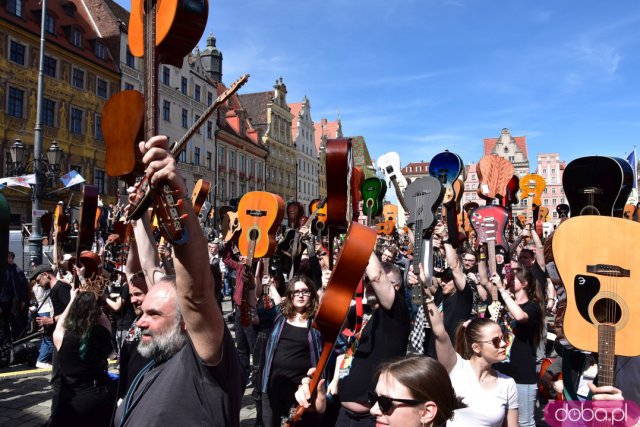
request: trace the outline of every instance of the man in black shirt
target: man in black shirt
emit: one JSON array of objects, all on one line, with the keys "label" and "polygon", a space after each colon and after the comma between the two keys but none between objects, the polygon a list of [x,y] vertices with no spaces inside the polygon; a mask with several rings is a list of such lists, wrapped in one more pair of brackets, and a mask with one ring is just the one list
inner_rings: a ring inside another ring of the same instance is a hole
[{"label": "man in black shirt", "polygon": [[244,387],[244,379],[232,338],[224,322],[216,300],[215,289],[208,261],[207,244],[188,196],[185,182],[177,170],[175,158],[170,154],[167,136],[157,136],[139,145],[152,187],[163,181],[184,201],[179,213],[186,216],[182,223],[190,238],[185,244],[174,246],[175,281],[169,277],[159,280],[149,291],[142,304],[143,315],[138,322],[142,335],[138,350],[143,356],[154,358],[135,378],[115,415],[114,424],[118,426],[198,425],[219,426],[239,426],[240,404]]}]

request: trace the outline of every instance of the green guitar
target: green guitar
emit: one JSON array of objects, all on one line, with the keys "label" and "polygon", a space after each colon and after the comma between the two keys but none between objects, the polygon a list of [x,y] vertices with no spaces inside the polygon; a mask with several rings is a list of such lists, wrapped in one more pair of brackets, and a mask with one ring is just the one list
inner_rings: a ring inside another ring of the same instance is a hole
[{"label": "green guitar", "polygon": [[361,192],[363,199],[363,213],[367,215],[368,225],[370,225],[372,218],[380,214],[382,210],[383,201],[386,193],[387,187],[385,180],[379,178],[374,176],[364,180],[361,187]]}]

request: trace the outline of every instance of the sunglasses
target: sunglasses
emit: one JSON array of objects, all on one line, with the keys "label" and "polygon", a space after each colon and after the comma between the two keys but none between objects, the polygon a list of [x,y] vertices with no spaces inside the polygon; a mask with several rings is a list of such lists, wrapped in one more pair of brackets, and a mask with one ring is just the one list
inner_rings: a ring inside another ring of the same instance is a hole
[{"label": "sunglasses", "polygon": [[479,341],[477,342],[484,343],[491,343],[496,349],[500,348],[500,344],[503,342],[506,342],[503,336],[497,336],[499,337],[495,337],[490,340],[486,341]]},{"label": "sunglasses", "polygon": [[311,294],[309,290],[296,290],[290,293],[294,296],[310,296],[310,294]]},{"label": "sunglasses", "polygon": [[420,400],[404,399],[399,399],[377,394],[375,391],[368,391],[368,402],[372,408],[377,402],[381,411],[384,415],[388,415],[394,410],[396,406],[393,402],[398,402],[402,404],[411,405],[417,405],[425,402]]}]

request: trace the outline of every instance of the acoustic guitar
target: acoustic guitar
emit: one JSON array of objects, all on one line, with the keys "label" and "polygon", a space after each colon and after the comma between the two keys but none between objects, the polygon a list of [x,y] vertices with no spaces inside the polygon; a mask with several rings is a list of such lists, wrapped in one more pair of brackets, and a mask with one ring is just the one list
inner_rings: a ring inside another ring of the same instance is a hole
[{"label": "acoustic guitar", "polygon": [[478,176],[479,182],[477,193],[480,197],[486,200],[490,203],[496,198],[504,199],[506,196],[507,187],[514,174],[514,167],[510,161],[502,157],[495,155],[485,155],[479,161],[476,167],[476,171]]},{"label": "acoustic guitar", "polygon": [[[408,223],[413,225],[414,237],[413,264],[414,272],[419,275],[419,264],[422,263],[429,280],[433,277],[433,256],[432,235],[436,220],[435,212],[443,199],[445,191],[443,186],[439,180],[431,176],[426,176],[417,179],[409,184],[405,193],[405,200],[407,204],[409,215]],[[422,305],[422,285],[418,284],[413,287],[413,304]]]},{"label": "acoustic guitar", "polygon": [[584,215],[594,215],[622,217],[624,208],[632,188],[634,176],[632,167],[626,160],[615,157],[595,156],[588,156],[575,159],[567,164],[562,179],[564,191],[573,217]]},{"label": "acoustic guitar", "polygon": [[[350,219],[353,221],[358,221],[360,214],[360,204],[363,200],[361,189],[363,183],[365,179],[364,170],[359,166],[355,166],[355,162],[352,166],[352,171],[350,189],[351,194],[350,194],[352,218]],[[354,160],[352,157],[352,161]]]},{"label": "acoustic guitar", "polygon": [[291,201],[287,204],[286,211],[288,224],[286,225],[290,228],[298,228],[299,218],[303,215],[304,211],[302,204],[296,201]]},{"label": "acoustic guitar", "polygon": [[458,155],[445,150],[433,157],[428,167],[429,175],[439,180],[445,189],[445,192],[442,203],[447,204],[454,200],[456,194],[453,188],[453,185],[464,170],[464,164]]},{"label": "acoustic guitar", "polygon": [[599,352],[598,373],[599,385],[612,385],[614,355],[631,356],[640,355],[640,340],[636,339],[640,321],[636,307],[640,297],[640,288],[634,283],[635,270],[640,264],[640,254],[635,247],[640,238],[640,224],[620,218],[582,215],[565,221],[555,231],[552,244],[553,258],[566,293],[566,307],[562,324],[562,331],[568,342],[576,348],[586,351]]},{"label": "acoustic guitar", "polygon": [[59,201],[54,210],[52,227],[53,231],[53,262],[56,268],[58,268],[63,254],[63,249],[62,244],[68,235],[69,223],[68,218],[65,212],[65,206],[63,201]]},{"label": "acoustic guitar", "polygon": [[399,202],[405,211],[409,211],[403,197],[404,190],[407,188],[407,181],[401,172],[400,157],[398,153],[394,152],[388,152],[379,157],[377,161],[377,165],[378,169],[382,170],[386,178],[386,180],[392,183],[396,193]]},{"label": "acoustic guitar", "polygon": [[623,218],[626,219],[634,221],[634,216],[636,212],[636,205],[634,204],[626,204],[624,207],[623,214]]},{"label": "acoustic guitar", "polygon": [[569,218],[570,210],[570,208],[568,204],[562,204],[556,205],[556,211],[560,220],[561,223],[565,221],[565,220]]},{"label": "acoustic guitar", "polygon": [[[376,242],[376,235],[375,231],[356,222],[352,222],[347,232],[344,243],[339,252],[320,306],[314,320],[313,326],[321,332],[324,341],[322,352],[317,364],[315,372],[310,382],[309,387],[313,400],[319,382],[323,374],[345,319],[358,284],[361,280]],[[292,409],[289,419],[285,420],[283,425],[292,426],[299,422],[305,410],[301,405]]]},{"label": "acoustic guitar", "polygon": [[386,182],[375,176],[364,180],[361,187],[361,192],[363,199],[363,206],[362,208],[363,212],[367,217],[367,224],[370,225],[373,218],[381,214],[382,212],[382,208],[387,189]]},{"label": "acoustic guitar", "polygon": [[[91,252],[95,237],[94,232],[95,221],[98,199],[98,187],[94,185],[84,184],[83,189],[83,200],[80,210],[78,235],[76,239],[76,255],[75,259],[86,267],[85,276],[89,279],[101,273],[101,264],[97,255]],[[98,260],[91,263],[91,254],[95,255]],[[89,262],[83,262],[83,258],[89,259]]]},{"label": "acoustic guitar", "polygon": [[383,217],[385,221],[391,221],[395,224],[397,224],[398,220],[398,206],[391,203],[387,203],[383,205]]},{"label": "acoustic guitar", "polygon": [[219,210],[220,219],[221,223],[221,232],[223,240],[226,242],[236,239],[241,231],[241,226],[239,221],[238,216],[237,210],[230,206],[222,206]]},{"label": "acoustic guitar", "polygon": [[[334,238],[341,232],[346,230],[353,217],[353,207],[351,199],[352,195],[351,189],[353,164],[352,142],[350,138],[328,139],[325,148],[326,158],[326,170],[331,172],[327,174],[326,180],[327,182],[327,207],[326,226],[329,228],[328,233],[328,245],[329,253],[333,253]],[[333,268],[333,257],[329,257],[330,268]]]},{"label": "acoustic guitar", "polygon": [[[242,230],[238,240],[238,248],[241,254],[246,257],[246,268],[253,270],[253,260],[257,258],[271,257],[275,253],[276,245],[275,235],[283,220],[285,208],[284,202],[280,196],[265,191],[254,191],[245,194],[241,199],[238,208],[238,216]],[[251,308],[255,305],[255,301],[248,301],[248,290],[245,285],[242,297],[241,312],[241,322],[243,326],[250,326],[252,317]]]},{"label": "acoustic guitar", "polygon": [[386,220],[387,221],[379,222],[376,226],[376,231],[377,233],[383,235],[381,234],[388,235],[386,236],[392,235],[395,230],[395,225],[396,225],[394,221]]},{"label": "acoustic guitar", "polygon": [[327,208],[326,198],[324,199],[313,199],[310,203],[309,212],[312,217],[315,211],[315,218],[312,219],[311,226],[311,231],[313,235],[317,236],[320,241],[322,236],[326,236],[328,231],[326,226]]}]

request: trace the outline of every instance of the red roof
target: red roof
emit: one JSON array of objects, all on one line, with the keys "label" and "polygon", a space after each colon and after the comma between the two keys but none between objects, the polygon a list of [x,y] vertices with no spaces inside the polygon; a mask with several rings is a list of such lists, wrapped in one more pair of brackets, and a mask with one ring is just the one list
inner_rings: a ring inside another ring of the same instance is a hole
[{"label": "red roof", "polygon": [[290,108],[290,112],[292,115],[292,138],[296,139],[295,138],[297,135],[298,116],[302,108],[302,103],[300,102],[301,103],[296,103],[288,104],[289,108]]},{"label": "red roof", "polygon": [[[428,172],[429,162],[426,162],[423,161],[419,162],[411,162],[409,163],[404,167],[401,170],[403,174],[412,174],[417,173],[416,170],[417,166],[421,167],[421,171],[420,173]],[[410,173],[407,170],[410,166],[412,168]]]},{"label": "red roof", "polygon": [[316,148],[319,153],[322,140],[322,136],[324,136],[328,139],[332,139],[342,137],[339,135],[340,127],[340,121],[328,122],[326,118],[324,118],[318,123],[314,123],[315,133],[315,142]]},{"label": "red roof", "polygon": [[[484,155],[491,154],[499,138],[484,138]],[[526,136],[517,136],[514,137],[516,144],[526,158],[528,157],[527,154]]]},{"label": "red roof", "polygon": [[[266,150],[261,142],[257,131],[253,126],[237,94],[235,94],[219,109],[225,114],[220,114],[218,124],[220,128],[225,130],[253,145]],[[217,82],[217,88],[218,96],[222,94],[228,88],[221,82]],[[240,126],[243,120],[245,126]],[[244,135],[241,129],[244,127]]]}]

